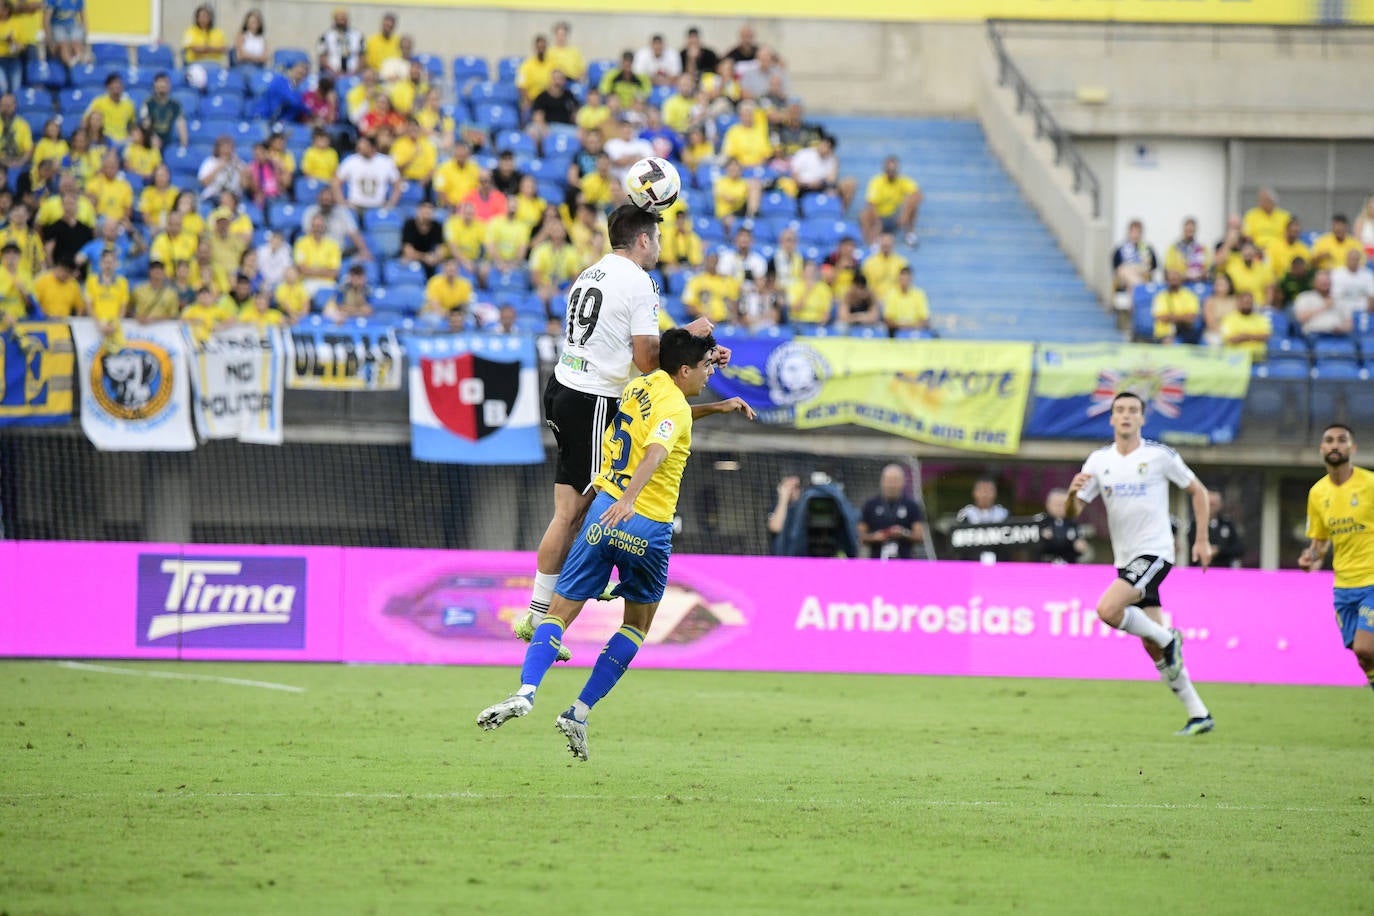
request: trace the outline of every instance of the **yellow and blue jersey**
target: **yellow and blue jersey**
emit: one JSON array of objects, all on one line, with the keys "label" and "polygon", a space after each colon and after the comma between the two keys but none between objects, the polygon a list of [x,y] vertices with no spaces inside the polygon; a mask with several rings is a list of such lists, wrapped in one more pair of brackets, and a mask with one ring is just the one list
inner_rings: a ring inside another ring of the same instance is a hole
[{"label": "yellow and blue jersey", "polygon": [[669,453],[641,491],[636,502],[636,512],[651,520],[670,523],[674,516],[682,477],[690,451],[692,419],[691,409],[682,392],[665,371],[657,370],[632,380],[626,387],[620,401],[619,410],[604,435],[602,447],[602,473],[595,481],[596,488],[616,498],[621,497],[635,470],[645,457],[650,445],[660,445]]},{"label": "yellow and blue jersey", "polygon": [[1309,492],[1307,512],[1307,537],[1317,540],[1330,540],[1333,552],[1332,568],[1335,572],[1335,588],[1358,588],[1374,586],[1374,472],[1355,466],[1349,480],[1337,487],[1328,475],[1312,486]]}]

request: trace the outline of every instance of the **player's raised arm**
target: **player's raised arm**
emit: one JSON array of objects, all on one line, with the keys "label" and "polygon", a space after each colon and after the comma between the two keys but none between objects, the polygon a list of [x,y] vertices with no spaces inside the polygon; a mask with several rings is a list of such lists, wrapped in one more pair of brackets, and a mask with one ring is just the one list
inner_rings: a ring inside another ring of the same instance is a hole
[{"label": "player's raised arm", "polygon": [[692,405],[691,409],[693,421],[711,414],[742,412],[750,420],[756,419],[756,412],[741,397],[733,397],[728,399],[706,404]]},{"label": "player's raised arm", "polygon": [[1205,570],[1210,564],[1212,557],[1212,551],[1208,536],[1210,513],[1210,504],[1207,491],[1200,481],[1195,477],[1186,489],[1191,498],[1196,524],[1196,532],[1191,554],[1193,561],[1197,563]]}]

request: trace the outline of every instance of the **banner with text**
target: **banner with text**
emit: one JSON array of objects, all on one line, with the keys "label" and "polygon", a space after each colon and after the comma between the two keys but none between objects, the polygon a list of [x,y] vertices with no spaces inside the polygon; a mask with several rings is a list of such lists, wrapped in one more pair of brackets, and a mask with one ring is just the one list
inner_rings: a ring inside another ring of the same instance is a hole
[{"label": "banner with text", "polygon": [[1236,437],[1250,377],[1249,354],[1195,347],[1168,347],[1145,344],[1043,344],[1037,349],[1035,391],[1026,432],[1027,437],[1104,439],[1110,437],[1109,415],[1113,396],[1126,389],[1140,394],[1148,407],[1144,435],[1167,443],[1191,445],[1231,443]]},{"label": "banner with text", "polygon": [[292,328],[284,336],[288,349],[288,365],[287,386],[293,389],[348,391],[400,390],[402,382],[402,350],[393,328],[343,326]]},{"label": "banner with text", "polygon": [[[518,670],[526,645],[510,635],[511,622],[527,608],[535,556],[521,553],[335,548],[0,541],[0,574],[8,584],[0,606],[0,656],[216,658],[438,664],[501,664]],[[1094,610],[1096,597],[1116,573],[1111,567],[678,555],[671,559],[667,590],[636,666],[691,669],[1149,680],[1161,696],[1160,714],[1175,712],[1138,640],[1101,625]],[[1184,632],[1190,673],[1198,681],[1362,686],[1366,683],[1333,618],[1331,573],[1183,568],[1168,577],[1165,615]],[[623,606],[618,601],[589,603],[564,638],[576,666],[590,666],[622,621]],[[1284,613],[1254,613],[1268,606]]]},{"label": "banner with text", "polygon": [[536,353],[533,339],[524,335],[498,336],[479,334],[457,334],[426,337],[407,337],[405,343],[410,365],[409,391],[413,457],[422,461],[467,464],[527,464],[543,462]]},{"label": "banner with text", "polygon": [[216,331],[204,340],[197,339],[188,326],[183,329],[192,367],[193,401],[196,429],[202,439],[235,439],[249,443],[279,445],[283,442],[282,406],[283,372],[281,333],[279,329],[240,325]]},{"label": "banner with text", "polygon": [[104,337],[93,319],[72,319],[71,327],[83,384],[81,403],[81,424],[84,433],[97,449],[112,451],[181,451],[195,449],[195,438],[192,430],[190,389],[180,322],[123,323],[119,336]]},{"label": "banner with text", "polygon": [[1028,343],[868,340],[844,338],[799,338],[791,341],[731,340],[732,362],[710,379],[711,388],[724,397],[739,396],[756,409],[762,422],[796,426],[800,429],[850,423],[928,443],[984,452],[1013,453],[1019,448],[1022,422],[1031,380],[1033,345]]},{"label": "banner with text", "polygon": [[0,336],[0,425],[29,425],[66,423],[73,411],[74,351],[70,328],[65,322],[47,321],[19,321]]}]

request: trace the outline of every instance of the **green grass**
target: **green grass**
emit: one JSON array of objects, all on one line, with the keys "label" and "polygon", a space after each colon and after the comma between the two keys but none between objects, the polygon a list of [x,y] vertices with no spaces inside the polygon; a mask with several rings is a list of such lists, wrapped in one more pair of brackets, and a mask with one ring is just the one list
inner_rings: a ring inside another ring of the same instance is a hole
[{"label": "green grass", "polygon": [[1373,913],[1374,829],[1371,776],[1374,699],[1367,690],[1201,685],[1220,725],[1210,736],[1175,739],[1183,711],[1160,684],[633,671],[591,719],[589,764],[572,762],[551,720],[582,684],[586,669],[555,669],[533,714],[488,734],[472,725],[477,710],[510,692],[516,672],[504,669],[109,663],[120,668],[254,679],[304,687],[298,694],[216,682],[120,676],[37,662],[0,663],[0,910],[11,913],[684,912]]}]

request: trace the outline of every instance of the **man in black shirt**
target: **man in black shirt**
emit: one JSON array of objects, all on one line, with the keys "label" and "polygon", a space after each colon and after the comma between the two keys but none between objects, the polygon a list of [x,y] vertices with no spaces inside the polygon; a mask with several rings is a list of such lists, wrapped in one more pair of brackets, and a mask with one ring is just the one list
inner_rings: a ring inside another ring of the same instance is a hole
[{"label": "man in black shirt", "polygon": [[1046,511],[1035,516],[1033,520],[1040,526],[1040,543],[1038,559],[1042,562],[1063,563],[1076,563],[1088,547],[1075,520],[1066,518],[1067,492],[1061,488],[1055,488],[1048,492],[1045,503]]},{"label": "man in black shirt", "polygon": [[509,150],[504,150],[499,155],[496,169],[492,173],[492,180],[495,188],[508,197],[514,197],[518,192],[520,181],[523,176],[516,166],[516,160],[513,152]]},{"label": "man in black shirt", "polygon": [[434,207],[429,201],[422,201],[416,207],[414,216],[406,221],[402,230],[402,241],[401,261],[406,262],[420,262],[427,277],[431,278],[444,259],[445,247],[442,228],[434,218]]},{"label": "man in black shirt", "polygon": [[699,31],[696,27],[687,29],[685,47],[680,52],[683,73],[697,78],[704,74],[715,73],[719,60],[717,53],[712,49],[702,44]]},{"label": "man in black shirt", "polygon": [[[1211,565],[1218,567],[1237,567],[1241,565],[1245,550],[1239,531],[1234,521],[1223,511],[1224,507],[1222,495],[1218,491],[1210,490],[1208,494],[1210,508],[1209,519],[1208,541],[1213,551]],[[1189,538],[1192,543],[1196,535],[1196,519],[1189,525]]]},{"label": "man in black shirt", "polygon": [[51,263],[61,262],[74,264],[81,249],[95,237],[91,228],[77,219],[79,200],[77,192],[69,190],[62,195],[62,216],[43,230],[42,237],[48,249],[48,258]]},{"label": "man in black shirt", "polygon": [[567,79],[561,71],[553,70],[548,87],[533,100],[530,113],[542,112],[546,123],[574,124],[579,102],[566,89]]},{"label": "man in black shirt", "polygon": [[877,559],[912,559],[914,544],[924,540],[924,515],[918,503],[905,494],[906,476],[902,466],[891,464],[883,469],[880,479],[880,494],[869,500],[863,507],[858,528],[861,541],[869,546],[870,556]]}]

